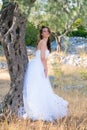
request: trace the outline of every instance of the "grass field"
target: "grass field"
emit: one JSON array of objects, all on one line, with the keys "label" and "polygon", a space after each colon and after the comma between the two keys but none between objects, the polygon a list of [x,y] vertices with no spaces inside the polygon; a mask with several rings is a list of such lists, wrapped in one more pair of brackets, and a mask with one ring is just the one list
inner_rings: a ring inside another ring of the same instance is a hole
[{"label": "grass field", "polygon": [[[58,65],[60,66],[56,69],[54,65],[52,69],[52,64],[51,66],[49,62],[49,75],[54,75],[55,77],[55,79],[56,85],[54,85],[53,90],[56,94],[62,97],[68,101],[69,103],[69,113],[68,117],[66,117],[62,119],[58,120],[58,118],[54,123],[50,122],[45,122],[41,120],[33,121],[29,119],[23,120],[24,119],[19,119],[14,117],[14,119],[12,116],[12,119],[10,123],[9,124],[5,118],[5,120],[4,122],[0,122],[0,130],[87,130],[87,87],[86,70],[85,68],[71,67],[73,66]],[[9,75],[7,70],[0,70],[0,99],[9,91],[10,79]],[[79,85],[83,85],[83,87],[79,89],[76,88],[72,89],[65,89],[65,86],[81,86]]]}]

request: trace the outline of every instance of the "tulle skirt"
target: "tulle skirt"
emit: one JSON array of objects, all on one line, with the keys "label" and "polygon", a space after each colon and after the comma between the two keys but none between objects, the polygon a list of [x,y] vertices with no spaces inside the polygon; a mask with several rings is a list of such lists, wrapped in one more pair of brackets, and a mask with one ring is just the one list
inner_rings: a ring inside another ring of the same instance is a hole
[{"label": "tulle skirt", "polygon": [[[24,119],[28,118],[34,120],[38,120],[40,119],[46,121],[55,121],[53,120],[58,119],[64,117],[68,115],[68,101],[65,100],[61,97],[56,94],[55,94],[53,90],[48,76],[46,77],[45,77],[43,64],[39,58],[35,58],[28,62],[26,70],[24,79],[23,94],[23,101],[24,105],[19,111],[19,115],[21,115]],[[21,114],[21,111],[25,111],[23,112]]]}]

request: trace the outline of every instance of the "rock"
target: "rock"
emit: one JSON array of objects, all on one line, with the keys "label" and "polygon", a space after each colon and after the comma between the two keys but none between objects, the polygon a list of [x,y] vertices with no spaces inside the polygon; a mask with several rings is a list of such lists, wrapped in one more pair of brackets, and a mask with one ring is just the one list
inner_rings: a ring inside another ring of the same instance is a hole
[{"label": "rock", "polygon": [[69,40],[69,44],[70,42],[69,46],[69,50],[67,50],[71,53],[78,54],[82,51],[87,52],[87,38],[77,37],[70,37]]},{"label": "rock", "polygon": [[55,76],[51,76],[50,74],[49,78],[52,86],[54,86]]},{"label": "rock", "polygon": [[[67,55],[62,56],[55,52],[55,51],[57,48],[57,43],[55,41],[51,42],[51,48],[53,52],[54,50],[54,53],[51,53],[50,58],[50,62],[53,63],[54,63],[54,59],[56,59],[57,62],[57,58],[61,64],[64,64],[76,66],[81,67],[79,66],[86,67],[87,67],[87,58],[81,57],[80,53],[82,52],[82,51],[87,53],[87,38],[77,37],[73,37],[67,38],[69,37],[64,37],[62,41],[63,41],[63,42],[62,46],[65,47],[67,47],[66,51]],[[29,56],[35,56],[36,50],[36,48],[31,46],[26,46],[27,50],[28,57]],[[2,63],[1,61],[0,65],[0,69],[3,68],[7,68],[7,64],[6,63]],[[3,55],[4,53],[1,45],[0,47],[0,55]],[[66,43],[67,45],[67,46],[65,45]]]},{"label": "rock", "polygon": [[32,55],[35,56],[36,48],[31,46],[26,46],[28,56]]},{"label": "rock", "polygon": [[1,45],[0,46],[0,56],[3,56],[4,55],[4,51]]},{"label": "rock", "polygon": [[51,42],[51,50],[54,51],[57,49],[57,45],[56,41],[52,41],[54,42]]},{"label": "rock", "polygon": [[[87,38],[79,37],[69,37],[71,38],[67,37],[64,37],[62,40],[62,46],[63,50],[66,50],[64,51],[70,54],[78,54],[82,52],[80,51],[83,51],[87,53]],[[57,49],[57,45],[56,41],[52,41],[54,42],[51,42],[51,47],[52,51],[53,51]]]},{"label": "rock", "polygon": [[0,69],[6,69],[8,67],[7,64],[8,63],[0,62]]},{"label": "rock", "polygon": [[75,89],[80,90],[86,86],[81,85],[77,85],[75,86],[66,86],[65,85],[64,90],[68,91],[69,90],[74,90]]},{"label": "rock", "polygon": [[[80,55],[76,54],[71,54],[73,55],[69,54],[64,56],[61,56],[60,60],[60,63],[70,65],[76,66],[80,66],[87,67],[87,59],[86,58],[82,58]],[[59,58],[59,57],[58,56],[58,58]]]}]

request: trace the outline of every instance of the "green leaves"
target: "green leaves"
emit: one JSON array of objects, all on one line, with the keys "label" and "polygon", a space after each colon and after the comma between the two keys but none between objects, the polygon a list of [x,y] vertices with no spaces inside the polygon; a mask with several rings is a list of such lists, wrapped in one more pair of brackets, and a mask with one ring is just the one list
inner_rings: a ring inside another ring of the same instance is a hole
[{"label": "green leaves", "polygon": [[23,14],[27,16],[25,17],[28,17],[30,13],[31,7],[35,4],[33,3],[37,0],[3,0],[4,5],[5,5],[9,2],[13,2],[13,1],[18,3],[20,9]]},{"label": "green leaves", "polygon": [[38,33],[38,29],[34,26],[35,25],[30,22],[28,22],[26,27],[26,31],[25,40],[26,45],[36,46],[37,38]]}]

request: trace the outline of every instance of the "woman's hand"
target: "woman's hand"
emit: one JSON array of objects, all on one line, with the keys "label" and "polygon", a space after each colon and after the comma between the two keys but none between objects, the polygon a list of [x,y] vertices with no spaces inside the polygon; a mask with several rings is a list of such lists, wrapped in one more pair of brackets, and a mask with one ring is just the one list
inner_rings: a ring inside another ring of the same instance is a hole
[{"label": "woman's hand", "polygon": [[47,77],[48,70],[47,69],[47,68],[44,69],[45,77]]}]

